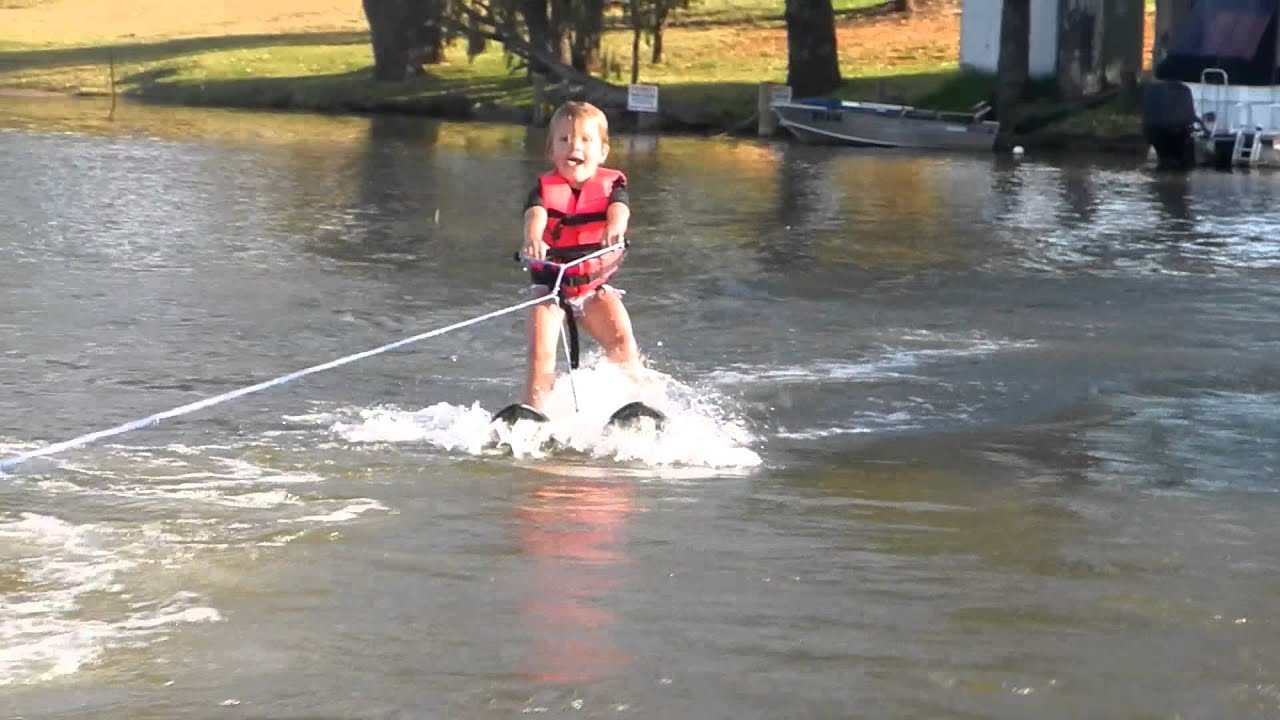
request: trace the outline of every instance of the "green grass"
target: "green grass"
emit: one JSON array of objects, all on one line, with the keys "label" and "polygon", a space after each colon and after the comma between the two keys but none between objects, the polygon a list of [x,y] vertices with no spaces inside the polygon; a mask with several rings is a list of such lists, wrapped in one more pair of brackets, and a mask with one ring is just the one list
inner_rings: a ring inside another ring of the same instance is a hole
[{"label": "green grass", "polygon": [[[466,116],[477,106],[500,109],[497,116],[515,119],[532,105],[531,91],[522,73],[511,73],[508,57],[494,44],[482,55],[468,59],[460,45],[449,49],[446,63],[428,68],[427,74],[400,84],[381,84],[371,81],[371,51],[367,31],[241,35],[168,39],[89,46],[63,44],[31,45],[0,39],[0,86],[102,95],[112,90],[112,63],[116,93],[154,101],[193,105],[347,112],[390,111]],[[758,83],[786,79],[786,51],[780,0],[706,0],[676,17],[666,39],[666,61],[656,66],[648,63],[646,46],[640,81],[661,84],[664,98],[704,108],[721,130],[741,125],[755,113]],[[841,64],[845,79],[834,95],[844,98],[906,103],[962,111],[992,96],[995,78],[959,72],[956,61],[881,60],[874,48],[864,48],[853,63]],[[1131,112],[1118,106],[1086,112],[1055,124],[1055,133],[1128,133],[1133,125]],[[615,70],[608,79],[618,84],[630,81],[630,34],[622,29],[607,33],[603,47]],[[873,0],[836,0],[837,12],[852,13],[882,4]],[[1033,98],[1051,93],[1052,87],[1032,91]]]},{"label": "green grass", "polygon": [[[671,18],[672,26],[682,26],[708,24],[784,22],[783,0],[695,0],[689,8],[675,12]],[[884,0],[833,0],[833,8],[837,17],[861,11],[884,4]]]},{"label": "green grass", "polygon": [[[0,86],[90,94],[108,93],[114,90],[125,95],[170,102],[213,105],[287,107],[324,110],[377,109],[401,103],[406,111],[429,110],[441,102],[457,103],[464,93],[470,101],[526,108],[532,99],[521,75],[510,72],[508,57],[495,45],[479,57],[469,58],[457,47],[449,49],[447,64],[430,67],[426,76],[390,88],[370,81],[371,52],[366,32],[332,32],[186,38],[90,46],[53,43],[39,46],[0,40]],[[753,113],[758,82],[784,80],[786,72],[785,45],[755,42],[741,34],[765,27],[780,28],[784,22],[780,0],[701,0],[673,16],[666,38],[666,61],[658,66],[644,62],[641,81],[662,84],[668,97],[713,108],[712,113],[730,122]],[[610,81],[627,82],[630,74],[630,33],[621,29],[607,33],[604,45],[615,69]],[[835,0],[837,14],[855,13],[882,4],[881,0]],[[0,0],[30,4],[36,0]]]},{"label": "green grass", "polygon": [[[110,93],[113,61],[116,92],[130,96],[172,103],[340,111],[396,108],[411,112],[457,112],[465,101],[528,108],[532,95],[521,74],[511,72],[508,59],[496,44],[478,57],[468,58],[460,47],[449,48],[447,64],[430,67],[427,75],[399,85],[380,85],[370,80],[371,52],[367,32],[343,32],[189,38],[100,46],[34,46],[9,43],[0,47],[0,85],[86,94]],[[782,81],[786,73],[786,49],[752,46],[732,27],[683,28],[668,33],[666,63],[643,66],[642,81],[662,84],[666,97],[707,108],[726,127],[754,113],[757,83],[767,80]],[[604,48],[622,68],[622,77],[610,77],[615,83],[629,80],[630,38],[625,31],[609,32]],[[905,80],[880,80],[878,86],[916,85],[909,68],[900,73]],[[874,89],[874,85],[852,79],[845,87],[851,93]],[[701,8],[709,13],[727,11],[728,3],[708,2]],[[763,14],[772,5],[758,1],[746,10]],[[870,5],[866,0],[856,0],[845,5]]]}]

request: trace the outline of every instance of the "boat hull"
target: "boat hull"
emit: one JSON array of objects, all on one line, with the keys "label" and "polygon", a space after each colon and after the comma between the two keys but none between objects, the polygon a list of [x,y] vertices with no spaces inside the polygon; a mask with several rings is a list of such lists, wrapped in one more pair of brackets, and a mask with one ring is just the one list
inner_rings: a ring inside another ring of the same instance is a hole
[{"label": "boat hull", "polygon": [[1211,165],[1223,170],[1238,166],[1280,167],[1280,152],[1274,145],[1280,137],[1280,86],[1249,86],[1228,84],[1221,70],[1206,71],[1207,76],[1222,75],[1223,83],[1194,83],[1172,80],[1155,80],[1148,82],[1144,92],[1143,133],[1148,143],[1154,150],[1160,167],[1168,169],[1189,169],[1197,165]]},{"label": "boat hull", "polygon": [[781,125],[799,140],[806,143],[971,151],[992,151],[999,123],[992,121],[975,121],[968,117],[920,110],[906,106],[865,103],[849,103],[825,105],[798,103],[781,103],[773,106]]}]

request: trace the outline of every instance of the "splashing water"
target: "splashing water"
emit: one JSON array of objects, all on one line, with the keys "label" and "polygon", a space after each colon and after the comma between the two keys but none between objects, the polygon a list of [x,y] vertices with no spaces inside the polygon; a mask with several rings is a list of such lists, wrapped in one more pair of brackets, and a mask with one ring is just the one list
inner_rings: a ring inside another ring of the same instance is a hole
[{"label": "splashing water", "polygon": [[[734,415],[722,408],[722,397],[702,394],[660,372],[647,370],[637,379],[610,363],[597,361],[573,373],[572,384],[567,374],[559,376],[544,406],[550,423],[520,421],[499,439],[518,457],[543,457],[545,440],[553,440],[558,452],[574,452],[596,458],[654,466],[682,465],[715,468],[750,468],[762,464],[761,457],[747,445],[756,439]],[[336,421],[331,430],[349,442],[424,442],[448,451],[480,455],[494,448],[495,430],[491,423],[493,411],[477,403],[467,406],[438,403],[415,412],[386,407],[361,409],[357,421]],[[634,428],[605,427],[610,415],[618,408],[637,399],[667,414],[666,426],[660,431],[645,422]]]}]

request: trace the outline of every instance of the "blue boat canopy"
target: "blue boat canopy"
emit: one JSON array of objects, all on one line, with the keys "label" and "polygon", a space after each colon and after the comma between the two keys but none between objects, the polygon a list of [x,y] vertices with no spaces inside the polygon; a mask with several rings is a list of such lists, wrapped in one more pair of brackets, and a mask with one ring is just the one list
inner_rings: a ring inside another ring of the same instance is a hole
[{"label": "blue boat canopy", "polygon": [[1277,18],[1280,14],[1280,0],[1198,0],[1192,7],[1189,17],[1174,32],[1167,47],[1168,53],[1156,66],[1156,78],[1199,83],[1203,69],[1220,68],[1227,73],[1231,84],[1248,85],[1271,85],[1280,83],[1280,57],[1277,53]]}]

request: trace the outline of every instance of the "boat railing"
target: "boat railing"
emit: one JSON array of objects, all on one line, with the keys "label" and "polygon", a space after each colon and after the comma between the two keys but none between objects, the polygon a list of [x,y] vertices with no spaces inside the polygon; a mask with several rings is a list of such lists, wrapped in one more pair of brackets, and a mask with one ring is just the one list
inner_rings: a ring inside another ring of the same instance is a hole
[{"label": "boat railing", "polygon": [[1227,72],[1220,68],[1206,68],[1201,73],[1199,85],[1193,89],[1197,108],[1201,122],[1209,135],[1234,134],[1240,132],[1261,132],[1268,137],[1280,134],[1280,97],[1273,91],[1269,99],[1252,100],[1242,98],[1239,89],[1245,87],[1231,85]]},{"label": "boat railing", "polygon": [[1269,101],[1237,101],[1223,104],[1227,106],[1224,118],[1225,122],[1216,127],[1217,132],[1233,133],[1242,131],[1247,132],[1257,132],[1269,137],[1280,135],[1280,103]]},{"label": "boat railing", "polygon": [[1200,91],[1197,106],[1200,113],[1200,120],[1211,135],[1217,132],[1226,131],[1231,125],[1232,104],[1229,99],[1229,77],[1226,71],[1220,68],[1204,68],[1201,73],[1199,87]]}]

